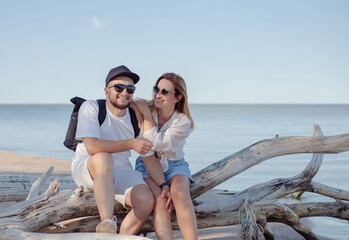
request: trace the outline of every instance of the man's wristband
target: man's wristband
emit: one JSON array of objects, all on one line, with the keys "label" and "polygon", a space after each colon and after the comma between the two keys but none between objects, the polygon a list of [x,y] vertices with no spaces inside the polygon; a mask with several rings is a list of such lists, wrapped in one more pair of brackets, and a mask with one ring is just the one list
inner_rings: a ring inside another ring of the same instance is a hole
[{"label": "man's wristband", "polygon": [[167,181],[166,181],[159,186],[161,189],[165,186],[170,186],[169,182]]}]

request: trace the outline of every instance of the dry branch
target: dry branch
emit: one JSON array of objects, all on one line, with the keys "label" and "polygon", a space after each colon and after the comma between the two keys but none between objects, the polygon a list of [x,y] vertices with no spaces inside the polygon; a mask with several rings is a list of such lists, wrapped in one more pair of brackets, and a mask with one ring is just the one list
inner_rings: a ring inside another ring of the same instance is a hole
[{"label": "dry branch", "polygon": [[[62,235],[58,234],[50,235],[32,232],[55,222],[60,222],[60,219],[71,218],[71,212],[75,213],[80,212],[80,215],[84,215],[89,212],[94,214],[98,214],[94,199],[92,192],[85,192],[82,186],[74,191],[72,190],[65,190],[59,194],[58,193],[59,182],[56,180],[52,182],[46,192],[38,196],[39,192],[35,190],[43,182],[39,180],[39,185],[36,186],[30,199],[13,205],[0,213],[0,233],[1,239],[82,239],[127,239],[148,239],[143,237],[124,235],[119,235],[97,234],[98,233],[89,234],[75,233]],[[121,205],[117,205],[116,212],[123,207]],[[90,212],[89,209],[89,205],[84,205],[84,203],[90,204]]]},{"label": "dry branch", "polygon": [[[257,221],[263,225],[268,234],[264,236],[272,239],[272,233],[269,228],[266,221],[276,221],[288,224],[308,239],[317,239],[313,233],[299,222],[299,217],[304,217],[316,215],[331,216],[349,220],[348,211],[348,204],[344,202],[328,203],[309,203],[305,205],[291,204],[281,205],[274,202],[266,202],[297,191],[311,191],[338,199],[349,200],[349,192],[327,186],[312,181],[320,167],[323,160],[323,153],[337,153],[349,150],[349,134],[345,134],[328,137],[323,137],[319,127],[314,125],[314,137],[296,137],[278,138],[261,141],[202,170],[194,175],[196,182],[190,190],[193,198],[198,196],[231,177],[253,166],[270,158],[287,154],[302,153],[315,153],[309,164],[299,175],[289,178],[276,179],[253,186],[234,195],[212,200],[194,200],[195,209],[197,216],[199,228],[237,224],[237,211],[246,198],[256,203],[257,215]],[[85,191],[83,187],[79,187],[74,190],[70,189],[62,190],[57,195],[58,181],[51,185],[50,190],[38,196],[39,191],[35,190],[31,198],[18,204],[4,212],[0,213],[0,236],[8,236],[4,239],[11,239],[12,234],[21,230],[24,237],[30,235],[35,238],[37,233],[28,233],[41,229],[53,223],[85,216],[93,216],[98,214],[93,192]],[[119,204],[115,204],[114,212],[120,220],[128,212]],[[89,229],[83,231],[93,231],[96,219],[92,217],[87,220],[79,220],[91,223]],[[152,231],[151,220],[145,224],[144,231]],[[178,228],[174,217],[172,221],[174,228]],[[74,228],[66,228],[58,231],[72,230]],[[70,235],[63,237],[69,239]],[[72,239],[78,238],[76,234]],[[331,206],[327,208],[322,206]]]},{"label": "dry branch", "polygon": [[[32,175],[18,176],[0,175],[0,202],[19,201],[24,201],[28,195],[31,188],[40,175]],[[60,189],[62,190],[69,189],[73,189],[77,187],[73,180],[71,176],[56,176],[54,177],[48,177],[47,181],[40,186],[39,191],[40,193],[46,190],[51,182],[56,179],[60,181]]]},{"label": "dry branch", "polygon": [[217,162],[209,166],[194,174],[195,183],[191,188],[191,195],[193,199],[197,197],[239,173],[264,161],[278,156],[301,153],[339,153],[349,150],[349,134],[343,134],[332,136],[292,137],[280,137],[272,139],[263,140],[248,147]]}]

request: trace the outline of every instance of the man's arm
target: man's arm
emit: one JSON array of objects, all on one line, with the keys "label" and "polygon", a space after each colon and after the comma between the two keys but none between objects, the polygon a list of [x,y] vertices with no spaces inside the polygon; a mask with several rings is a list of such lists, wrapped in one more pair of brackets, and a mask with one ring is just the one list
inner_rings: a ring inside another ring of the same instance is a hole
[{"label": "man's arm", "polygon": [[83,141],[87,150],[88,154],[92,156],[100,152],[116,153],[125,151],[129,150],[133,150],[140,154],[144,155],[144,154],[148,153],[152,146],[152,143],[147,139],[143,138],[139,138],[123,140],[116,141],[108,140],[101,140],[97,138],[91,137],[84,137]]}]

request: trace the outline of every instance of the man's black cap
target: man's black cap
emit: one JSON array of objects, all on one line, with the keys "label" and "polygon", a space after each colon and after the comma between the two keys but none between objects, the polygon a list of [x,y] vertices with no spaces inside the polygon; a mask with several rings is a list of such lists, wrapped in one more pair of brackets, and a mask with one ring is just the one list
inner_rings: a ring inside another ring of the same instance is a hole
[{"label": "man's black cap", "polygon": [[113,80],[115,78],[119,76],[125,76],[130,77],[133,81],[135,85],[139,80],[141,78],[136,74],[130,71],[126,66],[122,65],[117,67],[116,67],[110,70],[107,76],[106,81],[106,86],[107,86],[109,82]]}]

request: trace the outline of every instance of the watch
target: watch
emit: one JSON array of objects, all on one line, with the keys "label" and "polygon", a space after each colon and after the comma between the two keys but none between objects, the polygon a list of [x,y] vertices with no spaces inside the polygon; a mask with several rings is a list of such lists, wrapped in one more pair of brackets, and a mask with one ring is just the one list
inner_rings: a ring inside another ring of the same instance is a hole
[{"label": "watch", "polygon": [[167,181],[166,181],[159,186],[161,189],[165,186],[170,186],[169,182]]}]

